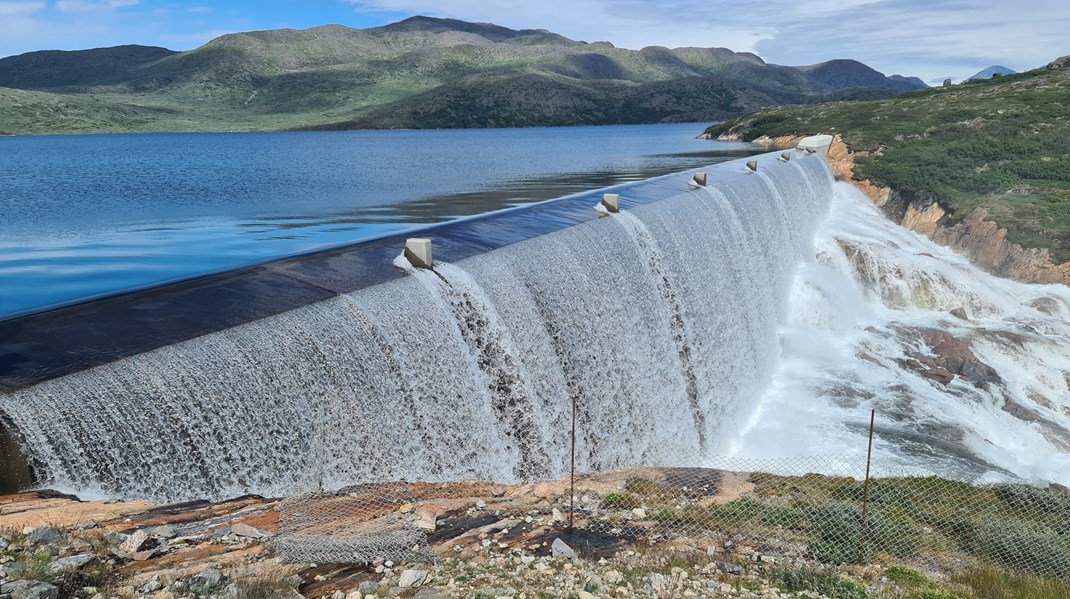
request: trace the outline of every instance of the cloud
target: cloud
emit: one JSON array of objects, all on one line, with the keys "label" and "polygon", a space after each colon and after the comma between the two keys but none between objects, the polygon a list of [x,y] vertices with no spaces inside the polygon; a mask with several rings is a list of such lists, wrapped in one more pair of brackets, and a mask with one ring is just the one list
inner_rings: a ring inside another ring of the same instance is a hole
[{"label": "cloud", "polygon": [[118,8],[133,6],[139,4],[139,0],[57,0],[55,5],[57,10],[64,13],[79,13],[106,10],[112,10]]},{"label": "cloud", "polygon": [[45,9],[45,1],[28,2],[24,1],[0,1],[0,16],[23,15],[28,15]]},{"label": "cloud", "polygon": [[1036,67],[1070,51],[1065,31],[1070,30],[1070,6],[1063,0],[1031,0],[1027,9],[1017,0],[766,0],[761,3],[742,3],[735,0],[559,0],[487,2],[483,0],[343,0],[361,11],[418,14],[493,22],[515,28],[546,28],[575,39],[593,40],[604,39],[633,49],[647,45],[682,46],[723,46],[739,51],[755,51],[772,63],[792,65],[812,64],[835,58],[856,58],[888,74],[916,75],[929,80],[950,76],[965,77],[994,63],[1020,70]]}]

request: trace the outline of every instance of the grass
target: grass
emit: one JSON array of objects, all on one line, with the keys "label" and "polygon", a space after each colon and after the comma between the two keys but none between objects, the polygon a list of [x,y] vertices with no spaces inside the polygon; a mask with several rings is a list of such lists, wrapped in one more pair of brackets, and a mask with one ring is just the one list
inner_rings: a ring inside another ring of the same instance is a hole
[{"label": "grass", "polygon": [[843,578],[833,571],[805,569],[786,569],[773,571],[770,576],[770,580],[782,591],[791,593],[812,592],[818,593],[830,599],[866,599],[867,593],[862,585],[854,581]]},{"label": "grass", "polygon": [[1024,574],[1007,573],[992,566],[974,568],[952,578],[952,582],[969,589],[971,599],[1070,599],[1070,583]]},{"label": "grass", "polygon": [[1008,239],[1027,247],[1048,248],[1056,262],[1070,261],[1070,152],[1065,141],[1070,135],[1070,116],[1064,108],[1070,103],[1070,77],[1067,73],[1045,71],[916,92],[884,100],[771,109],[707,129],[715,135],[732,131],[747,141],[765,135],[774,136],[840,133],[850,149],[871,154],[857,158],[855,175],[892,188],[905,200],[934,198],[949,210],[952,223],[967,217],[975,208],[987,208],[991,219],[1008,229]]}]

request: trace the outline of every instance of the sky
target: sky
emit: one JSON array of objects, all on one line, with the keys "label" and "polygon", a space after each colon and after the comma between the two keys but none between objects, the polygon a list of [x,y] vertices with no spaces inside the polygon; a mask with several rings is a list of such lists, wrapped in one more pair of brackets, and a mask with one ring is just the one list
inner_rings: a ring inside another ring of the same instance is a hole
[{"label": "sky", "polygon": [[769,62],[788,65],[812,64],[836,58],[854,58],[888,74],[914,75],[935,84],[948,77],[958,80],[996,63],[1020,71],[1040,66],[1070,51],[1070,2],[1063,0],[764,0],[760,3],[731,0],[250,0],[182,2],[163,0],[0,0],[0,57],[45,49],[71,50],[135,43],[188,51],[224,33],[281,28],[307,28],[331,23],[360,28],[382,25],[417,14],[489,22],[513,28],[543,28],[582,41],[608,40],[621,47],[666,46],[716,46],[757,53]]}]

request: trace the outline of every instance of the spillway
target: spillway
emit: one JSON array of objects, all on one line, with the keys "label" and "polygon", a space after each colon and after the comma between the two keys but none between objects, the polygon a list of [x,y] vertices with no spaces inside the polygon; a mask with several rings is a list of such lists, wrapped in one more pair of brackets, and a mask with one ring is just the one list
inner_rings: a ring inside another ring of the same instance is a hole
[{"label": "spillway", "polygon": [[[0,397],[3,419],[16,435],[39,484],[88,496],[137,497],[164,500],[225,497],[248,493],[271,495],[371,481],[479,478],[508,482],[560,476],[566,470],[573,401],[577,407],[577,465],[584,469],[605,469],[659,462],[701,464],[702,456],[722,451],[777,366],[777,330],[783,322],[796,266],[811,253],[811,241],[831,198],[832,178],[820,155],[784,164],[766,156],[761,174],[744,174],[739,164],[722,165],[723,182],[688,190],[688,174],[653,188],[621,187],[623,213],[600,217],[586,204],[584,217],[514,241],[503,224],[481,220],[451,234],[471,245],[493,246],[436,261],[435,271],[397,268],[382,282],[84,368],[61,365],[57,376],[36,381],[24,370],[9,376],[13,388]],[[574,205],[543,206],[567,215]],[[522,227],[523,210],[511,216]],[[508,242],[484,243],[480,235]]]},{"label": "spillway", "polygon": [[[990,277],[953,253],[891,223],[851,186],[834,182],[822,156],[798,154],[786,162],[768,153],[752,173],[739,161],[708,168],[709,186],[688,185],[694,171],[617,187],[621,212],[598,214],[599,191],[422,230],[435,246],[434,270],[415,268],[401,257],[404,238],[386,238],[226,275],[118,297],[0,324],[0,455],[0,484],[23,485],[31,470],[38,484],[88,497],[146,498],[155,500],[216,499],[251,493],[281,495],[375,481],[484,479],[506,483],[556,478],[567,471],[574,404],[578,469],[599,470],[648,465],[701,466],[716,455],[780,459],[807,455],[864,454],[869,410],[878,410],[876,450],[885,470],[970,479],[1070,483],[1070,289],[1021,284]],[[961,307],[968,319],[949,315]]]}]

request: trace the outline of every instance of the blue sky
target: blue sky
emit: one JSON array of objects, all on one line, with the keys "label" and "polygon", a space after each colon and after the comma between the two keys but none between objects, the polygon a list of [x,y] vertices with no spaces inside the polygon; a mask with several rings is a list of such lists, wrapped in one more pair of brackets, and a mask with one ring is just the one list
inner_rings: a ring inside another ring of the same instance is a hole
[{"label": "blue sky", "polygon": [[995,63],[1020,71],[1039,66],[1070,52],[1070,3],[1065,0],[843,0],[764,0],[760,3],[722,0],[307,0],[292,2],[277,0],[235,0],[191,2],[160,0],[0,0],[0,56],[45,49],[78,49],[133,43],[163,46],[178,50],[192,49],[223,33],[278,28],[304,28],[333,23],[359,28],[377,26],[419,14],[492,22],[515,28],[544,28],[585,41],[607,40],[624,47],[637,48],[647,45],[682,46],[718,46],[757,53],[768,61],[788,65],[811,64],[834,58],[856,58],[888,74],[916,75],[930,81],[964,77]]}]

